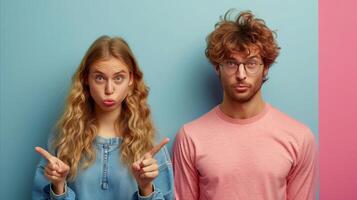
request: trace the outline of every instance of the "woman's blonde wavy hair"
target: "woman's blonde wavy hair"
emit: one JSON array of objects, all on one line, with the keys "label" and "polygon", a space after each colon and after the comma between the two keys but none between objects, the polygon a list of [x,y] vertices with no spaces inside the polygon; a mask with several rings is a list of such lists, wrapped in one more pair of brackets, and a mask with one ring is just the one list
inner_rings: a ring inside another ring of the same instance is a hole
[{"label": "woman's blonde wavy hair", "polygon": [[152,122],[149,107],[147,103],[147,99],[149,91],[143,80],[143,75],[132,52],[127,44],[122,38],[116,37],[101,36],[93,43],[87,51],[72,79],[72,83],[64,112],[57,124],[58,133],[53,142],[53,146],[56,152],[58,158],[70,166],[70,171],[68,176],[68,180],[74,180],[77,174],[78,167],[84,169],[90,166],[94,161],[96,156],[93,144],[97,133],[97,123],[94,111],[94,101],[90,95],[88,85],[86,84],[91,64],[98,60],[114,57],[122,61],[128,66],[133,78],[133,83],[130,87],[128,95],[123,101],[120,115],[115,126],[119,130],[123,133],[123,139],[120,151],[121,160],[128,166],[132,163],[137,160],[147,151],[152,148],[155,135],[155,129]]}]

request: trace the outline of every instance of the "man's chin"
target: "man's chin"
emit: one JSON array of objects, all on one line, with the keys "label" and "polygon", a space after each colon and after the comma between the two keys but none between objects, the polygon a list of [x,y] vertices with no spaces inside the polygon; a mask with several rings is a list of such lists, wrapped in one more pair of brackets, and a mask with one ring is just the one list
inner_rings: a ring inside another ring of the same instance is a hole
[{"label": "man's chin", "polygon": [[244,91],[230,90],[228,94],[230,100],[234,102],[241,103],[246,103],[252,100],[257,94],[259,90],[255,91],[251,88],[248,88],[250,89]]},{"label": "man's chin", "polygon": [[248,94],[233,94],[232,96],[231,94],[230,100],[234,102],[241,103],[245,103],[251,100],[252,98],[252,96]]},{"label": "man's chin", "polygon": [[238,103],[245,103],[249,102],[252,98],[248,97],[244,98],[234,98],[233,100]]}]

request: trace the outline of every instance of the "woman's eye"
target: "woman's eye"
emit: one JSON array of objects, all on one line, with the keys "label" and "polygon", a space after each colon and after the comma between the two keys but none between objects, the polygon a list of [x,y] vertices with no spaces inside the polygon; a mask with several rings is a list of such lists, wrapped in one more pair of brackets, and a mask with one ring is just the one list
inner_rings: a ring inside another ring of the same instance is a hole
[{"label": "woman's eye", "polygon": [[123,77],[122,76],[118,76],[113,79],[117,82],[121,82],[123,79]]},{"label": "woman's eye", "polygon": [[103,81],[104,79],[104,77],[99,75],[100,76],[96,76],[95,79],[97,81]]}]

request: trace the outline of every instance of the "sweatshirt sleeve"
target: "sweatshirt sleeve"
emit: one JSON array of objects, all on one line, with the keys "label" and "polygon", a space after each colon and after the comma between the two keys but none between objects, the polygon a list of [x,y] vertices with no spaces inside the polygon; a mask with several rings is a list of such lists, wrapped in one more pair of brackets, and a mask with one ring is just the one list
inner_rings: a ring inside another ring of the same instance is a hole
[{"label": "sweatshirt sleeve", "polygon": [[298,151],[298,155],[297,159],[296,164],[294,164],[292,169],[287,179],[287,200],[311,200],[315,199],[316,193],[316,165],[317,161],[316,157],[317,153],[317,150],[313,134],[309,129],[303,136],[300,143]]},{"label": "sweatshirt sleeve", "polygon": [[176,140],[174,144],[173,153],[174,176],[175,180],[175,196],[176,200],[195,200],[199,198],[199,189],[198,174],[197,170],[195,166],[195,156],[196,158],[195,150],[195,146],[192,140],[186,133],[183,126],[176,137]]}]

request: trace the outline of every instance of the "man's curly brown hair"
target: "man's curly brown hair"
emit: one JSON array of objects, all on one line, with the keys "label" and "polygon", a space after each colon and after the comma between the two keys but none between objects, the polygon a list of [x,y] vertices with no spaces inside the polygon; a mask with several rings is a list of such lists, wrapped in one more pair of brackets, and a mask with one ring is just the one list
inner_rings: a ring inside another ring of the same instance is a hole
[{"label": "man's curly brown hair", "polygon": [[206,39],[207,43],[207,47],[205,53],[210,62],[215,66],[217,66],[225,60],[231,58],[232,53],[237,52],[243,52],[248,56],[253,48],[258,48],[260,56],[261,56],[264,66],[268,68],[272,65],[279,54],[280,48],[275,40],[276,32],[269,29],[263,20],[255,17],[251,11],[244,11],[239,13],[235,20],[229,20],[230,16],[234,10],[231,9],[225,13],[224,17],[215,25],[215,30],[211,33],[210,33]]}]

